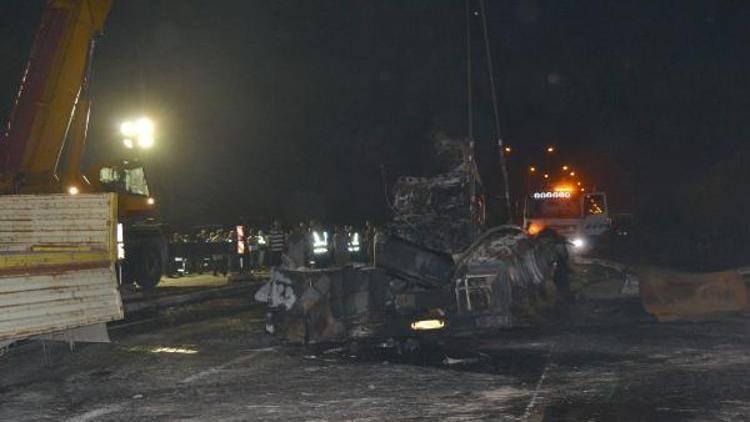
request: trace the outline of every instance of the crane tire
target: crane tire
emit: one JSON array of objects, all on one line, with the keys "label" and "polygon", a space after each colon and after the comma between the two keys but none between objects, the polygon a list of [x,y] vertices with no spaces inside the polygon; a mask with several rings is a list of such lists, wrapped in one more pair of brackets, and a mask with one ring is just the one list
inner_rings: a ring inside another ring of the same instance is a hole
[{"label": "crane tire", "polygon": [[150,290],[156,287],[160,280],[163,272],[163,261],[162,250],[158,241],[152,240],[148,240],[143,242],[138,251],[136,263],[134,270],[135,274],[135,280],[139,287],[145,290]]}]

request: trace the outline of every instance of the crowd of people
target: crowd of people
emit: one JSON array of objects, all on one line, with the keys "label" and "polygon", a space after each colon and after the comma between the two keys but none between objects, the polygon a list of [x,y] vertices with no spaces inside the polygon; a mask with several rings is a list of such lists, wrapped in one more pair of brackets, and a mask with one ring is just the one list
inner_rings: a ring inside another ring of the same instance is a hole
[{"label": "crowd of people", "polygon": [[298,224],[285,230],[280,221],[276,220],[268,230],[244,226],[236,226],[233,230],[217,227],[200,229],[192,233],[178,232],[172,233],[169,248],[170,275],[177,276],[193,273],[211,272],[216,275],[220,273],[225,275],[231,271],[247,272],[281,266],[289,268],[323,268],[331,266],[344,266],[353,262],[368,263],[374,260],[375,227],[368,221],[360,231],[349,225],[334,225],[330,233],[325,226],[314,221]]}]

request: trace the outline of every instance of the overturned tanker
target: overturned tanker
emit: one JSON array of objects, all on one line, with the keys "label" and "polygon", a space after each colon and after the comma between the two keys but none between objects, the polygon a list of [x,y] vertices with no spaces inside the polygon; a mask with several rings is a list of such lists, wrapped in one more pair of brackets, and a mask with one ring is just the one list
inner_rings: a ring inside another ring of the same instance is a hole
[{"label": "overturned tanker", "polygon": [[428,178],[401,178],[394,190],[394,219],[376,236],[374,265],[351,265],[340,268],[320,269],[273,269],[270,281],[257,292],[256,300],[266,303],[268,308],[268,331],[289,342],[304,344],[353,341],[376,341],[426,336],[460,336],[533,324],[567,287],[564,276],[567,265],[566,241],[552,232],[531,237],[517,226],[501,226],[482,232],[483,214],[479,192],[481,185],[473,160],[467,157],[471,149],[460,143],[449,150],[458,158],[447,172]]},{"label": "overturned tanker", "polygon": [[565,242],[554,234],[530,238],[519,227],[501,226],[485,233],[454,262],[451,256],[426,249],[397,237],[383,236],[378,243],[379,252],[375,266],[348,266],[340,268],[302,270],[279,268],[273,270],[270,281],[257,292],[256,299],[268,305],[268,331],[292,343],[306,344],[355,340],[360,341],[382,341],[387,339],[427,335],[459,336],[534,324],[567,288],[562,273],[566,267]]}]

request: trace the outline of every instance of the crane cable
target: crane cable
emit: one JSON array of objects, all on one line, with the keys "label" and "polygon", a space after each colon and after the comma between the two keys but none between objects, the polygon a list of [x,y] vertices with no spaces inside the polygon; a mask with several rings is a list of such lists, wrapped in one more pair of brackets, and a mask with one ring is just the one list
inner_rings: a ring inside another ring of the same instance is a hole
[{"label": "crane cable", "polygon": [[488,74],[490,86],[496,133],[499,152],[500,164],[504,187],[504,202],[506,214],[506,220],[509,224],[512,220],[507,166],[504,154],[504,144],[502,138],[500,121],[494,76],[494,72],[486,17],[485,4],[484,0],[479,0],[480,10],[482,21],[483,34],[484,38],[487,58]]},{"label": "crane cable", "polygon": [[473,97],[472,88],[473,84],[472,79],[472,60],[471,37],[471,21],[470,0],[465,0],[466,28],[466,57],[467,63],[466,68],[467,80],[466,78],[467,88],[467,103],[468,137],[470,141],[473,141]]}]

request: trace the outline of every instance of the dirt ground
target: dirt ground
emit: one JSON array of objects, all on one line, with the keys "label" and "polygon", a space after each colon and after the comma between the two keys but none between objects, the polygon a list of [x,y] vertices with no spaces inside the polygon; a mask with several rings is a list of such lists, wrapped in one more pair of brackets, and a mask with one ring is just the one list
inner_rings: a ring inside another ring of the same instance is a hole
[{"label": "dirt ground", "polygon": [[155,420],[218,421],[263,420],[385,420],[632,421],[733,421],[750,419],[750,318],[738,317],[719,322],[658,325],[647,318],[629,317],[610,318],[589,313],[585,324],[551,326],[543,329],[519,330],[493,337],[464,341],[441,348],[429,348],[403,359],[391,354],[370,353],[365,359],[337,350],[292,348],[275,344],[263,331],[263,310],[244,297],[212,301],[171,310],[143,321],[113,328],[113,343],[78,346],[72,353],[62,344],[22,342],[0,359],[0,420],[100,421]]}]

